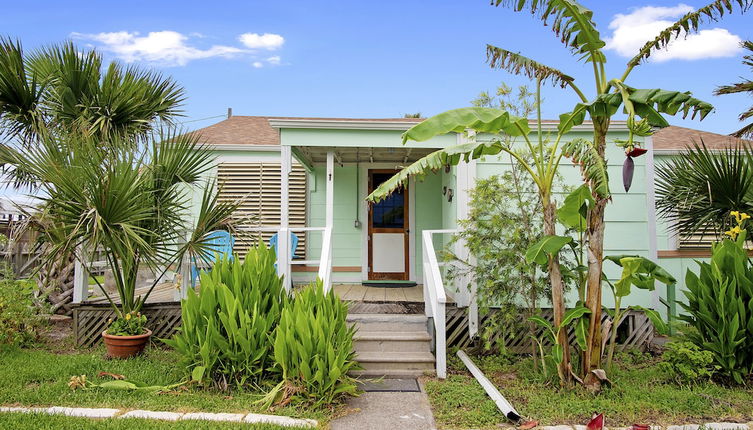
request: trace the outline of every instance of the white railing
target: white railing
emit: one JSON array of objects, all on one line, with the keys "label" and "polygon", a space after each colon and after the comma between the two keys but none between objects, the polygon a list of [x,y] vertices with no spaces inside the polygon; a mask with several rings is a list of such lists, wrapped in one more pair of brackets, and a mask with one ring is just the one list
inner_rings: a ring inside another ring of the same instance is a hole
[{"label": "white railing", "polygon": [[[318,265],[318,276],[322,281],[326,293],[331,289],[332,259],[332,227],[294,227],[282,228],[278,226],[260,226],[258,227],[250,227],[244,228],[245,231],[254,232],[276,232],[278,235],[278,244],[277,261],[278,273],[291,281],[291,265]],[[290,237],[290,233],[322,232],[322,248],[319,260],[304,260],[292,259]],[[290,287],[290,282],[285,282],[288,287]]]},{"label": "white railing", "polygon": [[433,235],[452,234],[457,233],[457,230],[423,230],[423,252],[424,290],[425,314],[433,319],[435,339],[436,372],[438,377],[443,379],[447,376],[446,351],[446,325],[445,308],[447,301],[447,297],[440,267],[448,263],[440,263],[437,258],[433,242]]}]

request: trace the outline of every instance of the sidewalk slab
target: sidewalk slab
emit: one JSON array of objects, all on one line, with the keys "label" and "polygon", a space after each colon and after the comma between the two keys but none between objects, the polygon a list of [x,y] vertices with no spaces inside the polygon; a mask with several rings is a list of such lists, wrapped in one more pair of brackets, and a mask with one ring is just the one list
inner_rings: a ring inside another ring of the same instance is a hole
[{"label": "sidewalk slab", "polygon": [[361,410],[332,421],[329,427],[333,430],[348,430],[352,429],[369,430],[397,429],[404,430],[428,430],[436,428],[427,395],[422,392],[366,392],[359,396],[348,400],[348,408]]},{"label": "sidewalk slab", "polygon": [[133,418],[154,419],[170,421],[176,421],[181,418],[185,414],[181,413],[159,411],[137,410],[132,410],[120,416],[120,418]]},{"label": "sidewalk slab", "polygon": [[213,413],[197,412],[195,413],[185,413],[181,418],[181,420],[198,420],[215,421],[238,422],[242,421],[246,414],[236,413]]}]

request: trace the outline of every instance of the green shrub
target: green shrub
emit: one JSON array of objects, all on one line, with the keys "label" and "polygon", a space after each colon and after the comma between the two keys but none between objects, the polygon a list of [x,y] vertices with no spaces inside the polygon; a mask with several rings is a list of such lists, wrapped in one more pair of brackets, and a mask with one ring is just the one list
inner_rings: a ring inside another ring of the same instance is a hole
[{"label": "green shrub", "polygon": [[689,304],[681,304],[688,313],[679,317],[696,329],[687,334],[687,338],[702,349],[710,351],[721,375],[739,384],[753,371],[753,270],[745,246],[746,233],[743,227],[747,214],[732,213],[738,218],[738,226],[727,233],[734,240],[726,239],[713,245],[710,263],[698,262],[701,272],[697,275],[688,269],[686,277],[686,296]]},{"label": "green shrub", "polygon": [[273,334],[280,318],[280,314],[288,299],[281,279],[277,274],[274,266],[276,258],[274,252],[262,244],[249,250],[243,262],[238,259],[218,261],[210,272],[201,274],[200,295],[190,290],[187,297],[182,303],[182,325],[173,339],[164,341],[182,355],[181,365],[185,367],[193,380],[204,382],[211,381],[223,388],[232,385],[240,386],[259,381],[268,374],[268,368],[272,366]]},{"label": "green shrub", "polygon": [[355,329],[347,324],[346,319],[348,308],[332,291],[324,293],[321,281],[298,291],[293,299],[283,311],[275,336],[274,349],[275,367],[280,373],[283,380],[263,401],[270,405],[275,401],[284,403],[295,400],[308,404],[317,405],[335,402],[340,395],[356,393],[357,389],[353,379],[346,374],[358,367],[354,359],[353,340]]},{"label": "green shrub", "polygon": [[44,319],[40,314],[40,310],[36,303],[34,293],[36,289],[35,281],[25,280],[17,280],[10,278],[1,278],[0,283],[0,345],[11,346],[26,346],[38,338],[39,332],[44,324]]},{"label": "green shrub", "polygon": [[659,368],[665,372],[668,376],[676,382],[682,384],[689,384],[708,380],[713,376],[715,369],[713,364],[714,357],[712,352],[703,350],[695,344],[691,342],[671,342],[666,345],[667,349],[662,356],[663,361],[659,364]]}]

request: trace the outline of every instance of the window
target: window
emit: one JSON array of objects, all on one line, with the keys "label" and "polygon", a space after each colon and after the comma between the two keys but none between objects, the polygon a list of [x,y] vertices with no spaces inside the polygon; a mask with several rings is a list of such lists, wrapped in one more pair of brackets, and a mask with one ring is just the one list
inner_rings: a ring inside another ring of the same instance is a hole
[{"label": "window", "polygon": [[[281,168],[280,163],[268,162],[252,162],[248,163],[221,163],[218,167],[218,180],[222,184],[219,199],[226,201],[235,201],[239,199],[244,199],[237,212],[240,217],[257,217],[244,223],[249,226],[280,226],[280,213],[281,199],[280,174]],[[307,174],[302,165],[293,164],[289,180],[289,226],[302,227],[306,226]],[[264,232],[259,234],[243,235],[236,238],[234,251],[243,256],[249,247],[256,244],[260,238],[268,243],[274,232]],[[306,235],[302,233],[296,233],[299,238],[299,242],[296,251],[297,257],[305,257],[306,243]]]}]

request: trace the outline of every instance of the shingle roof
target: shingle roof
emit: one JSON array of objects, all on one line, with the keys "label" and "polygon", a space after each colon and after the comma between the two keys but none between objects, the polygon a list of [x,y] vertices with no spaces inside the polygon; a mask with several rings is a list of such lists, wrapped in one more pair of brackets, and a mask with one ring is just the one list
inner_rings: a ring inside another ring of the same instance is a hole
[{"label": "shingle roof", "polygon": [[719,149],[732,148],[742,143],[748,145],[753,144],[751,141],[743,140],[730,136],[682,127],[676,126],[670,126],[659,130],[652,135],[653,147],[656,150],[682,150],[702,142],[710,149]]},{"label": "shingle roof", "polygon": [[368,118],[364,119],[354,118],[329,118],[285,117],[247,116],[234,116],[209,126],[195,131],[200,137],[200,142],[211,145],[239,144],[248,145],[279,145],[279,132],[269,124],[269,119],[329,120],[362,122],[378,122],[382,121],[416,123],[422,120],[418,118]]}]

